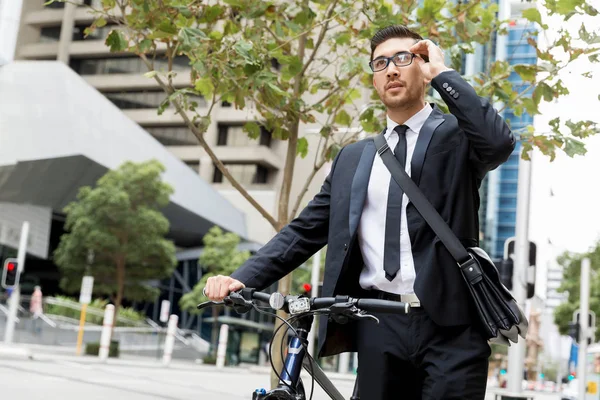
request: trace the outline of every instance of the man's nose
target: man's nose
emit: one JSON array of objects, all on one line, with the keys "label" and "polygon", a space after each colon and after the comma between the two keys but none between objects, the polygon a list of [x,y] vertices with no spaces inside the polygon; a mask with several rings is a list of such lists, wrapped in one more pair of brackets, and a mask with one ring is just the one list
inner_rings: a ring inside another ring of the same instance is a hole
[{"label": "man's nose", "polygon": [[391,61],[389,65],[388,66],[387,71],[386,73],[388,77],[396,77],[400,76],[400,71],[398,67],[392,62]]}]

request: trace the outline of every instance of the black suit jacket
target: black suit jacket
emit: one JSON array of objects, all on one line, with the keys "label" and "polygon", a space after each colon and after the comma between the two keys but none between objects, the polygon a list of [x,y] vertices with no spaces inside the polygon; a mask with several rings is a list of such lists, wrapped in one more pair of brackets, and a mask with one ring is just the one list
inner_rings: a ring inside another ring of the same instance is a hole
[{"label": "black suit jacket", "polygon": [[[446,71],[434,78],[431,83],[449,107],[450,114],[443,114],[436,106],[420,131],[411,163],[411,178],[420,188],[465,246],[477,246],[479,234],[478,210],[480,202],[478,190],[485,174],[507,160],[515,145],[515,139],[509,128],[487,100],[478,96],[472,87],[455,71]],[[376,152],[372,137],[344,147],[334,160],[331,170],[320,191],[297,217],[286,226],[231,276],[249,287],[263,289],[295,269],[326,244],[328,244],[322,296],[344,295],[359,296],[362,291],[357,281],[364,265],[357,239],[357,230],[366,196],[371,169]],[[454,260],[410,202],[406,211],[416,273],[414,289],[424,309],[435,323],[442,326],[471,324],[472,305],[465,283]],[[347,351],[356,351],[352,325],[340,325],[321,317],[319,327],[320,357]]]}]

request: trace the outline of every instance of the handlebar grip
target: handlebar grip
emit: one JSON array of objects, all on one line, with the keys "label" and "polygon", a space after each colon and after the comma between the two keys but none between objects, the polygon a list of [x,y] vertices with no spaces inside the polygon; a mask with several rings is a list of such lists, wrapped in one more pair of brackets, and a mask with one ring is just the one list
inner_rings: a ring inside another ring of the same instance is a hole
[{"label": "handlebar grip", "polygon": [[407,314],[410,310],[410,303],[392,301],[388,300],[374,299],[359,299],[357,303],[357,307],[365,311],[372,312],[390,313],[399,314]]},{"label": "handlebar grip", "polygon": [[252,294],[252,298],[254,299],[268,303],[269,303],[270,298],[271,296],[270,294],[258,291],[254,291]]}]

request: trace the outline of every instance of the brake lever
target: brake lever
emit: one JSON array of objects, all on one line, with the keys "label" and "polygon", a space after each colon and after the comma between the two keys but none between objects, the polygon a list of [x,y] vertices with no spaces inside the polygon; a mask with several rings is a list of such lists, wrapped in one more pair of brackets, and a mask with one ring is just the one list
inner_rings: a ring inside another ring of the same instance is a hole
[{"label": "brake lever", "polygon": [[380,322],[378,318],[359,309],[351,302],[345,303],[339,303],[332,306],[327,310],[330,315],[330,318],[336,322],[342,324],[346,324],[349,319],[359,320],[362,319],[371,319],[378,323]]},{"label": "brake lever", "polygon": [[226,304],[222,301],[218,302],[212,301],[206,301],[208,302],[204,302],[197,305],[197,309],[201,310],[202,309],[219,305],[223,305]]},{"label": "brake lever", "polygon": [[358,313],[354,314],[351,318],[358,320],[361,319],[370,319],[374,320],[378,325],[380,321],[377,317],[376,317],[363,311],[359,311]]}]

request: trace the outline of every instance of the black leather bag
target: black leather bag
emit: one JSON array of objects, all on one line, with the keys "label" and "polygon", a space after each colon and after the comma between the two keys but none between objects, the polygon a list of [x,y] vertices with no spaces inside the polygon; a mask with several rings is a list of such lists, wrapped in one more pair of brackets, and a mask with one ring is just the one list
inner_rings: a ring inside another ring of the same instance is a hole
[{"label": "black leather bag", "polygon": [[517,343],[519,335],[525,340],[528,328],[528,322],[523,312],[508,289],[500,282],[498,270],[486,252],[478,247],[465,248],[447,224],[404,170],[390,150],[386,140],[383,135],[379,133],[374,140],[379,154],[392,176],[456,261],[468,288],[477,311],[482,330],[488,341],[510,346],[510,342]]}]

